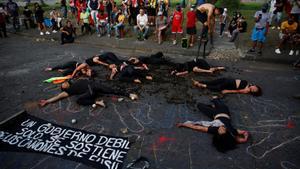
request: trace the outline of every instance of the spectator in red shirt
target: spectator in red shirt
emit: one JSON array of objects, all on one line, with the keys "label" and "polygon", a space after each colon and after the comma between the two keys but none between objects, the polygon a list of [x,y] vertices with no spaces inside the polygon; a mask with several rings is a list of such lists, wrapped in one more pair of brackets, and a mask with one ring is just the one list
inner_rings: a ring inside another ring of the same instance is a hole
[{"label": "spectator in red shirt", "polygon": [[181,9],[181,8],[179,4],[176,6],[176,10],[174,12],[172,20],[172,29],[171,31],[173,35],[173,45],[176,45],[177,44],[176,40],[176,36],[177,34],[181,34],[181,36],[183,32],[182,25],[184,19],[183,12]]},{"label": "spectator in red shirt", "polygon": [[[104,10],[100,10],[100,11],[97,15],[97,29],[98,37],[100,37],[104,35],[105,33],[108,21],[108,16],[105,12],[104,14]],[[108,29],[106,30],[110,31]],[[109,33],[111,32],[107,32]]]},{"label": "spectator in red shirt", "polygon": [[189,36],[189,47],[193,47],[195,41],[196,29],[196,20],[197,22],[196,16],[195,7],[193,4],[190,10],[187,14],[187,18],[186,31]]}]

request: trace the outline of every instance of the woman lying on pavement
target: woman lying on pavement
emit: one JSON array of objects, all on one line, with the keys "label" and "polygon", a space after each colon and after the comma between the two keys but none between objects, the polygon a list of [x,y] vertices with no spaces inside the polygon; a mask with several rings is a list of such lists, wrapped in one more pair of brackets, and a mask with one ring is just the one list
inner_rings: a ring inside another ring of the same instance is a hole
[{"label": "woman lying on pavement", "polygon": [[96,100],[98,96],[103,94],[112,95],[124,96],[128,97],[133,100],[135,100],[138,98],[136,94],[124,92],[123,90],[115,89],[111,88],[110,86],[106,86],[101,83],[102,82],[97,82],[85,79],[81,79],[74,82],[68,81],[70,82],[64,82],[61,86],[62,92],[59,94],[49,99],[45,100],[41,100],[39,104],[42,107],[46,105],[63,99],[73,95],[79,95],[79,99],[78,97],[77,102],[79,105],[93,105],[93,104],[105,107],[103,100]]},{"label": "woman lying on pavement", "polygon": [[176,127],[184,127],[196,130],[201,132],[213,134],[213,144],[219,152],[224,152],[236,148],[237,143],[246,143],[249,135],[247,131],[236,129],[232,126],[231,121],[230,112],[228,108],[221,100],[216,97],[212,100],[213,105],[206,105],[199,102],[197,106],[199,110],[209,117],[212,121],[196,121],[198,122],[187,121],[183,123],[178,123]]},{"label": "woman lying on pavement", "polygon": [[225,67],[211,67],[205,60],[201,59],[196,59],[196,58],[191,61],[183,63],[176,64],[175,69],[176,70],[171,71],[172,76],[173,75],[180,76],[188,74],[189,72],[202,73],[207,73],[211,74],[216,73],[216,72],[221,70],[225,70]]},{"label": "woman lying on pavement", "polygon": [[193,85],[200,88],[207,88],[207,89],[215,91],[220,92],[223,94],[237,93],[240,94],[251,94],[254,96],[261,96],[262,94],[262,89],[257,85],[253,85],[249,83],[245,80],[236,79],[228,78],[223,78],[219,79],[215,79],[217,80],[198,82],[200,81],[193,80]]},{"label": "woman lying on pavement", "polygon": [[153,77],[149,74],[147,70],[139,69],[132,65],[128,65],[124,63],[124,64],[121,65],[119,69],[119,73],[118,73],[117,77],[119,81],[127,82],[142,83],[142,82],[144,79],[149,80],[153,80]]},{"label": "woman lying on pavement", "polygon": [[173,63],[169,61],[169,60],[163,57],[163,53],[162,52],[158,52],[149,56],[131,57],[129,58],[127,63],[131,64],[135,66],[138,66],[144,69],[149,70],[148,65],[169,65]]},{"label": "woman lying on pavement", "polygon": [[[75,61],[70,61],[65,63],[64,64],[58,65],[54,67],[48,67],[44,70],[47,71],[57,71],[62,73],[64,75],[62,76],[72,75],[72,74],[76,68],[80,65],[82,64]],[[95,71],[94,71],[89,67],[85,67],[76,72],[77,75],[85,75],[89,77],[93,77],[95,75]]]},{"label": "woman lying on pavement", "polygon": [[105,52],[105,53],[98,55],[92,57],[85,60],[85,63],[83,63],[76,67],[77,68],[73,71],[72,76],[73,77],[76,73],[82,69],[88,68],[92,66],[102,65],[107,67],[112,70],[115,69],[116,69],[116,65],[118,65],[122,63],[123,61],[118,58],[114,53],[110,52]]}]

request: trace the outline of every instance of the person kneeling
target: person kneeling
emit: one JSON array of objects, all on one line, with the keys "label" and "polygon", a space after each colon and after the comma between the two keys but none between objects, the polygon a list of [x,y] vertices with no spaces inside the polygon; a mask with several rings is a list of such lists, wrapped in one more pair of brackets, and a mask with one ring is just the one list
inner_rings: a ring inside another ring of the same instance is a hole
[{"label": "person kneeling", "polygon": [[70,20],[69,19],[66,23],[66,27],[65,25],[61,30],[62,34],[61,32],[61,44],[68,43],[73,43],[75,38],[74,38],[73,34],[76,35],[75,29],[72,24]]}]

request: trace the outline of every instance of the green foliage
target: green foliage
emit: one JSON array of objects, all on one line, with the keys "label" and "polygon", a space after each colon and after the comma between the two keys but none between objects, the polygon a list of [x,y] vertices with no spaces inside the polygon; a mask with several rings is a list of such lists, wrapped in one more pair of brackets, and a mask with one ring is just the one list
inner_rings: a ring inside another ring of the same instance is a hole
[{"label": "green foliage", "polygon": [[256,10],[256,11],[261,9],[261,8],[263,4],[261,3],[255,3],[251,2],[253,3],[241,3],[240,8],[240,9],[245,10]]},{"label": "green foliage", "polygon": [[240,5],[240,0],[218,0],[215,5],[217,7],[227,8],[231,10],[238,9],[239,9]]}]

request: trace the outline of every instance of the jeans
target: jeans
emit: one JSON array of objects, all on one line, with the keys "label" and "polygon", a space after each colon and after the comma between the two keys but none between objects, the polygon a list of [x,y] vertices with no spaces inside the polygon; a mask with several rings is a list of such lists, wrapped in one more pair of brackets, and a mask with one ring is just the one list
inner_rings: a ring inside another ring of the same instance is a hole
[{"label": "jeans", "polygon": [[118,24],[114,26],[115,32],[115,36],[117,37],[121,36],[120,35],[119,29],[124,27],[123,23],[118,23]]},{"label": "jeans", "polygon": [[134,26],[134,30],[137,35],[139,35],[140,32],[143,33],[143,34],[144,39],[147,35],[149,28],[149,26],[144,26],[144,29],[141,31],[138,26]]}]

